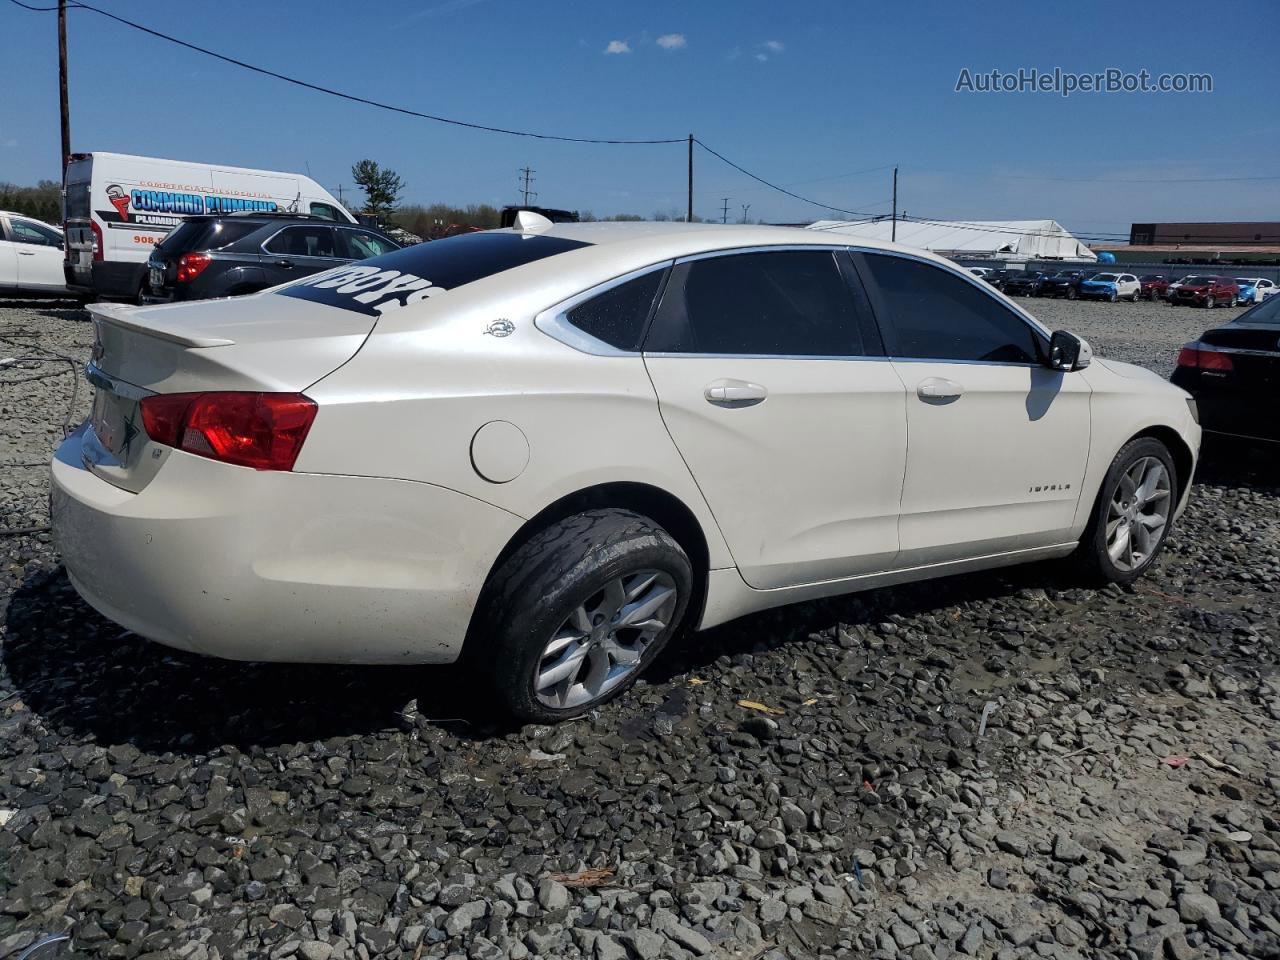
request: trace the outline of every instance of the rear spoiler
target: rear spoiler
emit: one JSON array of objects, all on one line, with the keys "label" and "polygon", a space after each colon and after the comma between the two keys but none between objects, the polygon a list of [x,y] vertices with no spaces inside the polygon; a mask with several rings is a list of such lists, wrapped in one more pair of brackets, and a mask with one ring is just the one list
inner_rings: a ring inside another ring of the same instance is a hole
[{"label": "rear spoiler", "polygon": [[123,304],[101,302],[89,304],[86,309],[96,319],[120,328],[191,348],[203,348],[233,345],[234,340],[219,337],[203,336],[185,331],[178,324],[166,324],[153,314],[143,317],[134,316],[141,312],[140,308]]}]

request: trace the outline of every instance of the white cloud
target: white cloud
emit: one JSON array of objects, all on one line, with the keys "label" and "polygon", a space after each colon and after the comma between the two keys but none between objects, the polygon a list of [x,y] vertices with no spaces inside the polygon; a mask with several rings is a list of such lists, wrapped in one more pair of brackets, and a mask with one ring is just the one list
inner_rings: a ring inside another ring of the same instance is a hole
[{"label": "white cloud", "polygon": [[687,44],[686,38],[683,34],[675,33],[660,35],[655,42],[665,50],[673,50],[685,48]]},{"label": "white cloud", "polygon": [[760,45],[769,51],[775,53],[781,53],[785,48],[784,44],[780,41],[776,40],[769,40]]},{"label": "white cloud", "polygon": [[624,40],[611,40],[603,52],[606,54],[627,54],[632,52],[628,42]]}]

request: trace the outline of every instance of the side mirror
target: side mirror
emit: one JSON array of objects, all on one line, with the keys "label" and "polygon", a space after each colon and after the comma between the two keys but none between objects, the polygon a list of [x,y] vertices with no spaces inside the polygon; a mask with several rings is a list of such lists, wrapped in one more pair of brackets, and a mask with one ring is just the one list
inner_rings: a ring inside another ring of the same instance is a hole
[{"label": "side mirror", "polygon": [[1049,350],[1049,366],[1056,370],[1071,372],[1086,368],[1092,360],[1092,351],[1087,341],[1065,330],[1058,330],[1052,334]]}]

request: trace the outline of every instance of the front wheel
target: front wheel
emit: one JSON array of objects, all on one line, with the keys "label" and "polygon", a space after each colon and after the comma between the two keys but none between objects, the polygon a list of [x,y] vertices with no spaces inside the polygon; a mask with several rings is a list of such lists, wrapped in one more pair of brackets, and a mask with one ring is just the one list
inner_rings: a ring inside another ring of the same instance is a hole
[{"label": "front wheel", "polygon": [[630,687],[678,629],[692,594],[693,574],[689,557],[668,532],[650,519],[630,511],[605,509],[577,514],[549,526],[512,554],[494,574],[482,600],[481,631],[471,639],[485,650],[480,668],[487,671],[501,705],[516,718],[535,722],[552,722],[580,715],[610,700]]},{"label": "front wheel", "polygon": [[1164,444],[1152,438],[1139,438],[1126,445],[1116,456],[1103,481],[1091,518],[1075,555],[1079,565],[1093,581],[1130,583],[1150,568],[1165,543],[1176,504],[1177,477],[1172,458]]},{"label": "front wheel", "polygon": [[1108,296],[1108,301],[1112,303],[1116,302],[1118,298],[1117,292],[1113,289]]},{"label": "front wheel", "polygon": [[1206,298],[1205,305],[1206,309],[1212,309],[1216,307],[1217,303],[1216,298],[1211,295]]},{"label": "front wheel", "polygon": [[1075,300],[1079,298],[1079,293],[1075,287],[1069,287],[1067,291],[1067,299],[1071,300]]}]

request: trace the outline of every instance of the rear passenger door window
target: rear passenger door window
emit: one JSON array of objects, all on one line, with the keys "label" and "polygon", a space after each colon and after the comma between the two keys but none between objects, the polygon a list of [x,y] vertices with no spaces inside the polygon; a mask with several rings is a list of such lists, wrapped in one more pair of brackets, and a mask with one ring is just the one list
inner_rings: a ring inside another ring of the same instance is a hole
[{"label": "rear passenger door window", "polygon": [[736,356],[837,357],[862,356],[867,354],[854,293],[840,267],[837,253],[829,250],[786,250],[712,256],[675,265],[645,348],[646,352]]},{"label": "rear passenger door window", "polygon": [[1026,321],[980,287],[940,267],[903,257],[870,253],[860,258],[879,292],[878,315],[890,355],[899,358],[974,362],[1039,364],[1044,348],[1040,337]]}]

